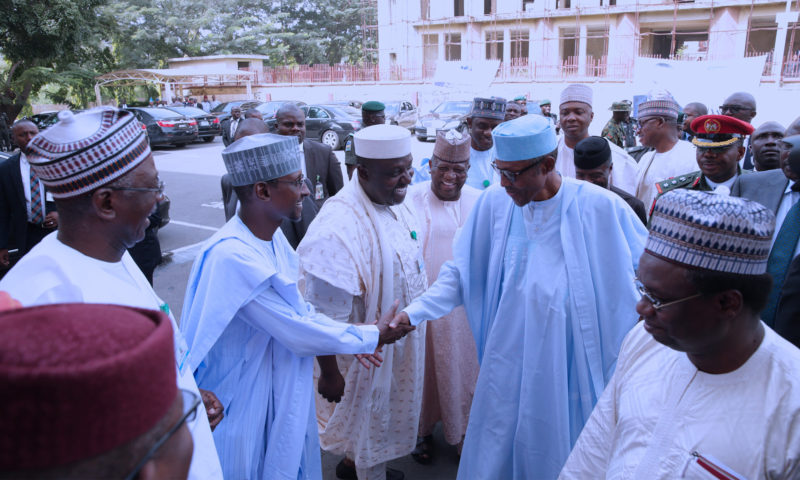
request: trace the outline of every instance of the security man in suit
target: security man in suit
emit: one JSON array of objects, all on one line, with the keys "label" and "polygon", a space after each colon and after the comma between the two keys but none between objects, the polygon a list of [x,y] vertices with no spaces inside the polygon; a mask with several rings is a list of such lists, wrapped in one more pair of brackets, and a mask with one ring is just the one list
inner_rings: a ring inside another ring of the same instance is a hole
[{"label": "security man in suit", "polygon": [[[386,120],[385,115],[385,106],[382,102],[374,101],[370,101],[363,103],[361,108],[362,116],[362,129],[369,126],[385,124]],[[351,178],[357,164],[353,141],[354,133],[350,133],[346,139],[345,146],[345,164],[347,171],[348,178]]]},{"label": "security man in suit", "polygon": [[[50,199],[43,184],[35,173],[31,171],[26,155],[28,142],[40,131],[33,122],[22,120],[12,126],[12,136],[20,150],[0,165],[0,271],[9,269],[18,258],[28,252],[48,234],[58,227],[58,214],[55,209],[55,203]],[[20,254],[14,257],[13,262],[9,252],[14,246]]]},{"label": "security man in suit", "polygon": [[239,124],[242,119],[242,113],[240,107],[233,107],[231,110],[231,117],[223,121],[221,126],[222,130],[222,136],[223,144],[226,146],[233,142],[234,137]]},{"label": "security man in suit", "polygon": [[655,203],[662,194],[673,189],[682,188],[704,191],[712,191],[724,186],[729,193],[742,171],[738,163],[745,154],[744,139],[753,132],[753,127],[748,123],[730,116],[720,115],[705,115],[696,118],[691,124],[691,128],[695,135],[691,142],[696,146],[696,159],[700,170],[695,172],[665,180],[656,184],[658,196],[649,210],[651,215]]}]

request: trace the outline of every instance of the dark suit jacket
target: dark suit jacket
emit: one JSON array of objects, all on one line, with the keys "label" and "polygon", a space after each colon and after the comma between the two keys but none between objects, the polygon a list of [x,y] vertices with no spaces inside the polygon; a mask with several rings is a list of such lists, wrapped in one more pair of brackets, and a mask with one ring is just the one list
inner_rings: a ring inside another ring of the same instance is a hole
[{"label": "dark suit jacket", "polygon": [[647,225],[647,212],[644,206],[643,202],[634,196],[618,188],[613,186],[609,186],[610,190],[620,196],[633,210],[643,223],[643,224]]},{"label": "dark suit jacket", "polygon": [[[22,254],[34,245],[26,246],[27,240],[27,210],[20,169],[20,154],[17,152],[0,164],[0,249],[7,249],[18,248]],[[45,202],[45,211],[55,211],[55,204],[51,202]]]},{"label": "dark suit jacket", "polygon": [[775,169],[762,172],[756,172],[744,175],[739,175],[731,189],[731,196],[742,197],[761,204],[776,214],[789,181],[785,176],[781,169]]},{"label": "dark suit jacket", "polygon": [[[331,147],[313,140],[305,139],[303,145],[306,169],[306,176],[311,182],[312,186],[310,189],[311,197],[320,209],[325,200],[334,195],[343,187],[343,178],[340,165]],[[323,196],[320,200],[315,198],[317,180],[318,176],[323,189]]]},{"label": "dark suit jacket", "polygon": [[781,291],[781,295],[776,312],[774,330],[780,335],[798,347],[800,347],[800,256],[796,256],[790,266]]},{"label": "dark suit jacket", "polygon": [[[226,146],[233,142],[233,135],[230,134],[230,127],[231,119],[230,117],[221,122],[222,136],[223,144]],[[245,118],[242,116],[239,120],[240,122]]]}]

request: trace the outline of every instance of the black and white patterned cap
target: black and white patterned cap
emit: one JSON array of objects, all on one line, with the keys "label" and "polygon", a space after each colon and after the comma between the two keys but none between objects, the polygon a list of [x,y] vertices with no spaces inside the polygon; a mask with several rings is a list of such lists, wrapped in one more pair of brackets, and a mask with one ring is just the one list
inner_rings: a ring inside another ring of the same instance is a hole
[{"label": "black and white patterned cap", "polygon": [[297,136],[284,136],[275,134],[265,133],[242,137],[228,146],[222,153],[226,169],[231,176],[232,186],[239,186],[250,185],[260,181],[272,180],[292,173],[301,171],[301,164],[302,158],[298,148]]},{"label": "black and white patterned cap", "polygon": [[756,275],[766,273],[775,221],[774,214],[761,204],[745,199],[686,189],[678,189],[666,193],[657,200],[651,220],[651,228],[645,248],[647,252],[672,262],[694,268],[745,275]]}]

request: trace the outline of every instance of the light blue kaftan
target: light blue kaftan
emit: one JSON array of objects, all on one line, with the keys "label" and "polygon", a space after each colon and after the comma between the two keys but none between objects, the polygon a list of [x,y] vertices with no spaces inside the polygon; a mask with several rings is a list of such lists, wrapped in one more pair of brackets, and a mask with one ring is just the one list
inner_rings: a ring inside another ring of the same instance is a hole
[{"label": "light blue kaftan", "polygon": [[476,340],[481,367],[457,478],[464,480],[555,479],[558,474],[602,390],[611,377],[623,337],[636,321],[635,303],[639,300],[632,280],[648,233],[629,207],[613,193],[590,184],[564,178],[557,194],[551,199],[517,208],[501,188],[493,187],[484,192],[454,244],[454,260],[443,265],[436,283],[423,295],[405,309],[414,324],[441,316],[463,302]]},{"label": "light blue kaftan", "polygon": [[236,215],[224,227],[206,242],[192,269],[184,303],[181,328],[190,346],[189,363],[201,388],[213,391],[224,406],[225,416],[213,433],[225,479],[321,479],[320,449],[316,425],[312,379],[314,356],[341,353],[365,353],[374,351],[379,338],[375,325],[359,326],[337,322],[317,313],[302,297],[297,288],[298,258],[279,229],[269,243],[255,237]]},{"label": "light blue kaftan", "polygon": [[470,146],[470,167],[467,173],[467,177],[466,184],[481,191],[485,190],[490,184],[498,183],[498,179],[491,165],[495,158],[495,148],[493,145],[490,149],[483,151],[476,150]]}]

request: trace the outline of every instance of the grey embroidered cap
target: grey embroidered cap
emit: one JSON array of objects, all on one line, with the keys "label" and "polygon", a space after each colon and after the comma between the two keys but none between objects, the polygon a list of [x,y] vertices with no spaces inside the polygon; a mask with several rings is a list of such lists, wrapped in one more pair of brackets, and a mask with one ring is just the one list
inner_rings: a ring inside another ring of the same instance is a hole
[{"label": "grey embroidered cap", "polygon": [[651,230],[645,246],[646,251],[666,260],[694,268],[745,275],[758,275],[766,272],[772,237],[775,226],[775,215],[761,204],[745,199],[686,189],[678,189],[666,193],[657,200],[651,222]]},{"label": "grey embroidered cap", "polygon": [[301,170],[302,157],[299,151],[297,137],[265,133],[242,137],[228,146],[222,153],[226,169],[231,176],[233,186],[249,185],[261,181],[272,180]]}]

